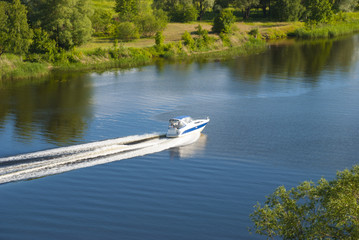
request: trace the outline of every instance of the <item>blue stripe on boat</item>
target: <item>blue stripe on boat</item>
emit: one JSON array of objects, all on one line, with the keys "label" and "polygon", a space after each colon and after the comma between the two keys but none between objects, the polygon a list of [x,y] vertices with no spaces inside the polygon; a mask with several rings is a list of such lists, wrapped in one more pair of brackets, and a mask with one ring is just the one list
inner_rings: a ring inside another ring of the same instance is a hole
[{"label": "blue stripe on boat", "polygon": [[193,131],[203,127],[207,125],[208,121],[207,123],[202,124],[187,130],[182,133],[183,134],[185,134]]}]

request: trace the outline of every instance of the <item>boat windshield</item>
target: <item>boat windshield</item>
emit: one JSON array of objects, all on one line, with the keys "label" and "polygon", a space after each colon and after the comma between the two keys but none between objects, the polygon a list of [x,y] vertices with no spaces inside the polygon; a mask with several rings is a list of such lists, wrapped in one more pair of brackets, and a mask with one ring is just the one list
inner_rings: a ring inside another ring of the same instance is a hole
[{"label": "boat windshield", "polygon": [[176,119],[171,119],[169,122],[169,127],[177,128],[178,129],[184,127],[186,124],[180,120]]},{"label": "boat windshield", "polygon": [[190,117],[184,117],[186,118],[178,119],[170,119],[169,122],[169,127],[171,127],[179,129],[184,127],[192,121],[192,118]]}]

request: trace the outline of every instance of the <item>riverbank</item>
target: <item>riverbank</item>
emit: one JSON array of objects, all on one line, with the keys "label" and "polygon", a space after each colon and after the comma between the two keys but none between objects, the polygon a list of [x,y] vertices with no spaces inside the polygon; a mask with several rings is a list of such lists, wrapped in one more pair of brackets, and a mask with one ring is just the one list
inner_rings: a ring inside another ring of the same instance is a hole
[{"label": "riverbank", "polygon": [[[116,44],[113,39],[105,38],[94,38],[91,42],[71,51],[58,53],[54,62],[49,62],[41,55],[30,56],[22,58],[14,55],[3,54],[0,58],[0,79],[16,79],[36,77],[46,75],[53,70],[68,71],[120,68],[129,68],[147,65],[159,60],[165,60],[218,59],[231,58],[242,55],[255,54],[265,50],[266,40],[281,39],[292,37],[307,39],[330,38],[354,33],[359,31],[359,13],[344,14],[341,20],[334,24],[309,27],[300,22],[289,23],[277,22],[239,22],[235,23],[231,34],[219,36],[211,33],[211,23],[192,23],[188,24],[170,23],[163,33],[164,42],[156,45],[154,38],[145,38],[132,42]],[[210,34],[204,38],[197,30],[199,25]],[[190,39],[182,40],[184,32],[190,33]]]}]

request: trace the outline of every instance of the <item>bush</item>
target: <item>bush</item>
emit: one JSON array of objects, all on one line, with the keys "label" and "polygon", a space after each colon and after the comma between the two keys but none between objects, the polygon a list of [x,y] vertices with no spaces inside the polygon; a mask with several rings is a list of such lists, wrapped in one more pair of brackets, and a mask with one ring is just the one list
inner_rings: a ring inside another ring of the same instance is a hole
[{"label": "bush", "polygon": [[134,23],[130,22],[122,22],[117,24],[115,29],[114,36],[114,37],[124,41],[130,41],[136,39],[137,39],[140,37],[138,29]]},{"label": "bush", "polygon": [[153,36],[156,32],[164,30],[167,24],[167,19],[163,17],[163,18],[156,17],[155,15],[148,13],[146,14],[142,14],[136,18],[136,25],[138,26],[139,30],[139,31],[143,36],[148,37]]},{"label": "bush", "polygon": [[[54,59],[55,55],[58,50],[57,49],[55,40],[50,39],[48,33],[40,28],[34,30],[34,36],[31,46],[30,44],[29,52],[32,54],[38,54],[47,55],[42,57],[46,59],[51,62],[55,60]],[[34,56],[30,57],[34,59]]]},{"label": "bush", "polygon": [[207,30],[203,29],[201,25],[199,25],[195,28],[197,29],[197,33],[199,36],[196,40],[196,44],[197,48],[201,49],[206,48],[207,48],[212,41],[212,38],[209,37],[208,32]]},{"label": "bush", "polygon": [[254,28],[252,29],[247,33],[250,35],[254,37],[254,38],[258,38],[256,37],[260,36],[259,29],[258,28]]},{"label": "bush", "polygon": [[164,41],[164,38],[162,32],[157,32],[155,38],[155,42],[157,46],[159,46],[163,45]]},{"label": "bush", "polygon": [[190,32],[189,34],[186,30],[185,32],[182,36],[182,38],[184,45],[188,46],[191,49],[193,49],[195,41],[194,40],[190,34]]},{"label": "bush", "polygon": [[231,42],[228,34],[223,32],[221,32],[219,36],[220,36],[221,40],[222,40],[223,46],[231,46]]},{"label": "bush", "polygon": [[232,12],[231,10],[227,9],[223,10],[214,18],[213,29],[212,27],[213,32],[218,33],[222,33],[222,32],[226,33],[230,33],[231,32],[231,28],[233,24],[235,21],[235,17]]}]

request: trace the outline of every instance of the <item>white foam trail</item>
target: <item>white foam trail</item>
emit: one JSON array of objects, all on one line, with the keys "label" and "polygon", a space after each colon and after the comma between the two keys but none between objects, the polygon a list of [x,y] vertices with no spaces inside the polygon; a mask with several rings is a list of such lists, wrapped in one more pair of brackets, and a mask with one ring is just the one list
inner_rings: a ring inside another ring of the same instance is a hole
[{"label": "white foam trail", "polygon": [[61,173],[72,170],[111,162],[145,155],[165,150],[171,148],[189,144],[198,140],[200,133],[177,138],[166,138],[159,134],[149,134],[133,136],[85,144],[43,151],[4,158],[0,158],[0,184],[16,181],[23,180]]}]

